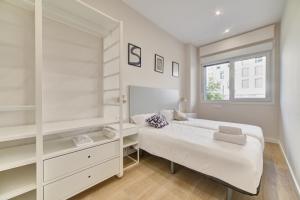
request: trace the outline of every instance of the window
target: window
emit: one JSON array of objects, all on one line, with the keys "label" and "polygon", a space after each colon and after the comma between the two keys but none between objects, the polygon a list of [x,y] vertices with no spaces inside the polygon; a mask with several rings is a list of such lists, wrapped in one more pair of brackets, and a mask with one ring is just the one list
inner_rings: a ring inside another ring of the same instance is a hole
[{"label": "window", "polygon": [[271,79],[270,70],[270,53],[263,53],[263,54],[251,56],[243,58],[237,58],[229,59],[222,63],[217,64],[213,64],[204,66],[204,72],[203,74],[205,83],[203,85],[205,86],[204,91],[204,99],[207,101],[220,101],[224,100],[237,101],[271,101],[271,96],[270,92],[271,84],[270,77]]},{"label": "window", "polygon": [[205,86],[206,96],[206,100],[212,101],[219,100],[229,100],[229,63],[223,63],[219,64],[211,65],[205,67],[206,75],[206,82]]}]

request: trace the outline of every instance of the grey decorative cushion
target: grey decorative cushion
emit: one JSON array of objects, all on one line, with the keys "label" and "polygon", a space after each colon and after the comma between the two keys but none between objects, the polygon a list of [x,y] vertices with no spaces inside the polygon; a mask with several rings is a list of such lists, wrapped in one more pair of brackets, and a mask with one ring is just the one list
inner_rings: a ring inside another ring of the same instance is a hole
[{"label": "grey decorative cushion", "polygon": [[146,119],[146,121],[149,125],[150,126],[154,127],[155,128],[162,128],[168,125],[169,124],[164,116],[159,114],[156,114]]}]

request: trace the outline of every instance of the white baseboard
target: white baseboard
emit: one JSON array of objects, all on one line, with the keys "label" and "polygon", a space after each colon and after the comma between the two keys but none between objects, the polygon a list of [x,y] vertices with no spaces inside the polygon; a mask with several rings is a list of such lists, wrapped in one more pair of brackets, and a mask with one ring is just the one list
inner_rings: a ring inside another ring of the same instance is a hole
[{"label": "white baseboard", "polygon": [[269,143],[273,143],[278,144],[280,143],[278,139],[270,138],[264,138],[265,142]]},{"label": "white baseboard", "polygon": [[299,184],[296,178],[292,168],[291,167],[290,163],[286,155],[285,151],[281,142],[279,141],[278,143],[282,152],[284,157],[289,169],[291,175],[294,183],[296,187],[298,194],[299,199],[300,197],[300,189]]}]

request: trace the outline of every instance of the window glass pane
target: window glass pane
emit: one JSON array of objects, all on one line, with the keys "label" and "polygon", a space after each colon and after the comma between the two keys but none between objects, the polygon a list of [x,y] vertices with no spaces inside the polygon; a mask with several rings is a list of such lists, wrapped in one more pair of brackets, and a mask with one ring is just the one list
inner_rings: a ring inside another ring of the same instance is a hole
[{"label": "window glass pane", "polygon": [[208,66],[206,68],[206,100],[229,100],[229,63],[221,63],[223,64],[219,64]]},{"label": "window glass pane", "polygon": [[[263,57],[258,57],[234,62],[235,78],[234,76],[235,82],[234,86],[235,90],[235,98],[266,98],[266,56],[261,56]],[[244,78],[247,73],[247,79]],[[244,72],[245,69],[247,69],[247,72]]]}]

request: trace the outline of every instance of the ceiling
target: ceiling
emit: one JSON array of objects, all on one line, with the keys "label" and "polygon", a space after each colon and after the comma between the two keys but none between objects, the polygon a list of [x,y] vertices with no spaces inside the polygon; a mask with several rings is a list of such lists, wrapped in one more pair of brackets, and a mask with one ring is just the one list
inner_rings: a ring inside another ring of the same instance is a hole
[{"label": "ceiling", "polygon": [[[192,44],[198,46],[206,44],[251,30],[280,21],[283,9],[285,4],[285,0],[122,0],[132,8],[169,33],[185,43]],[[220,11],[222,15],[216,16],[216,11]],[[224,33],[226,29],[231,30],[227,33]]]}]

